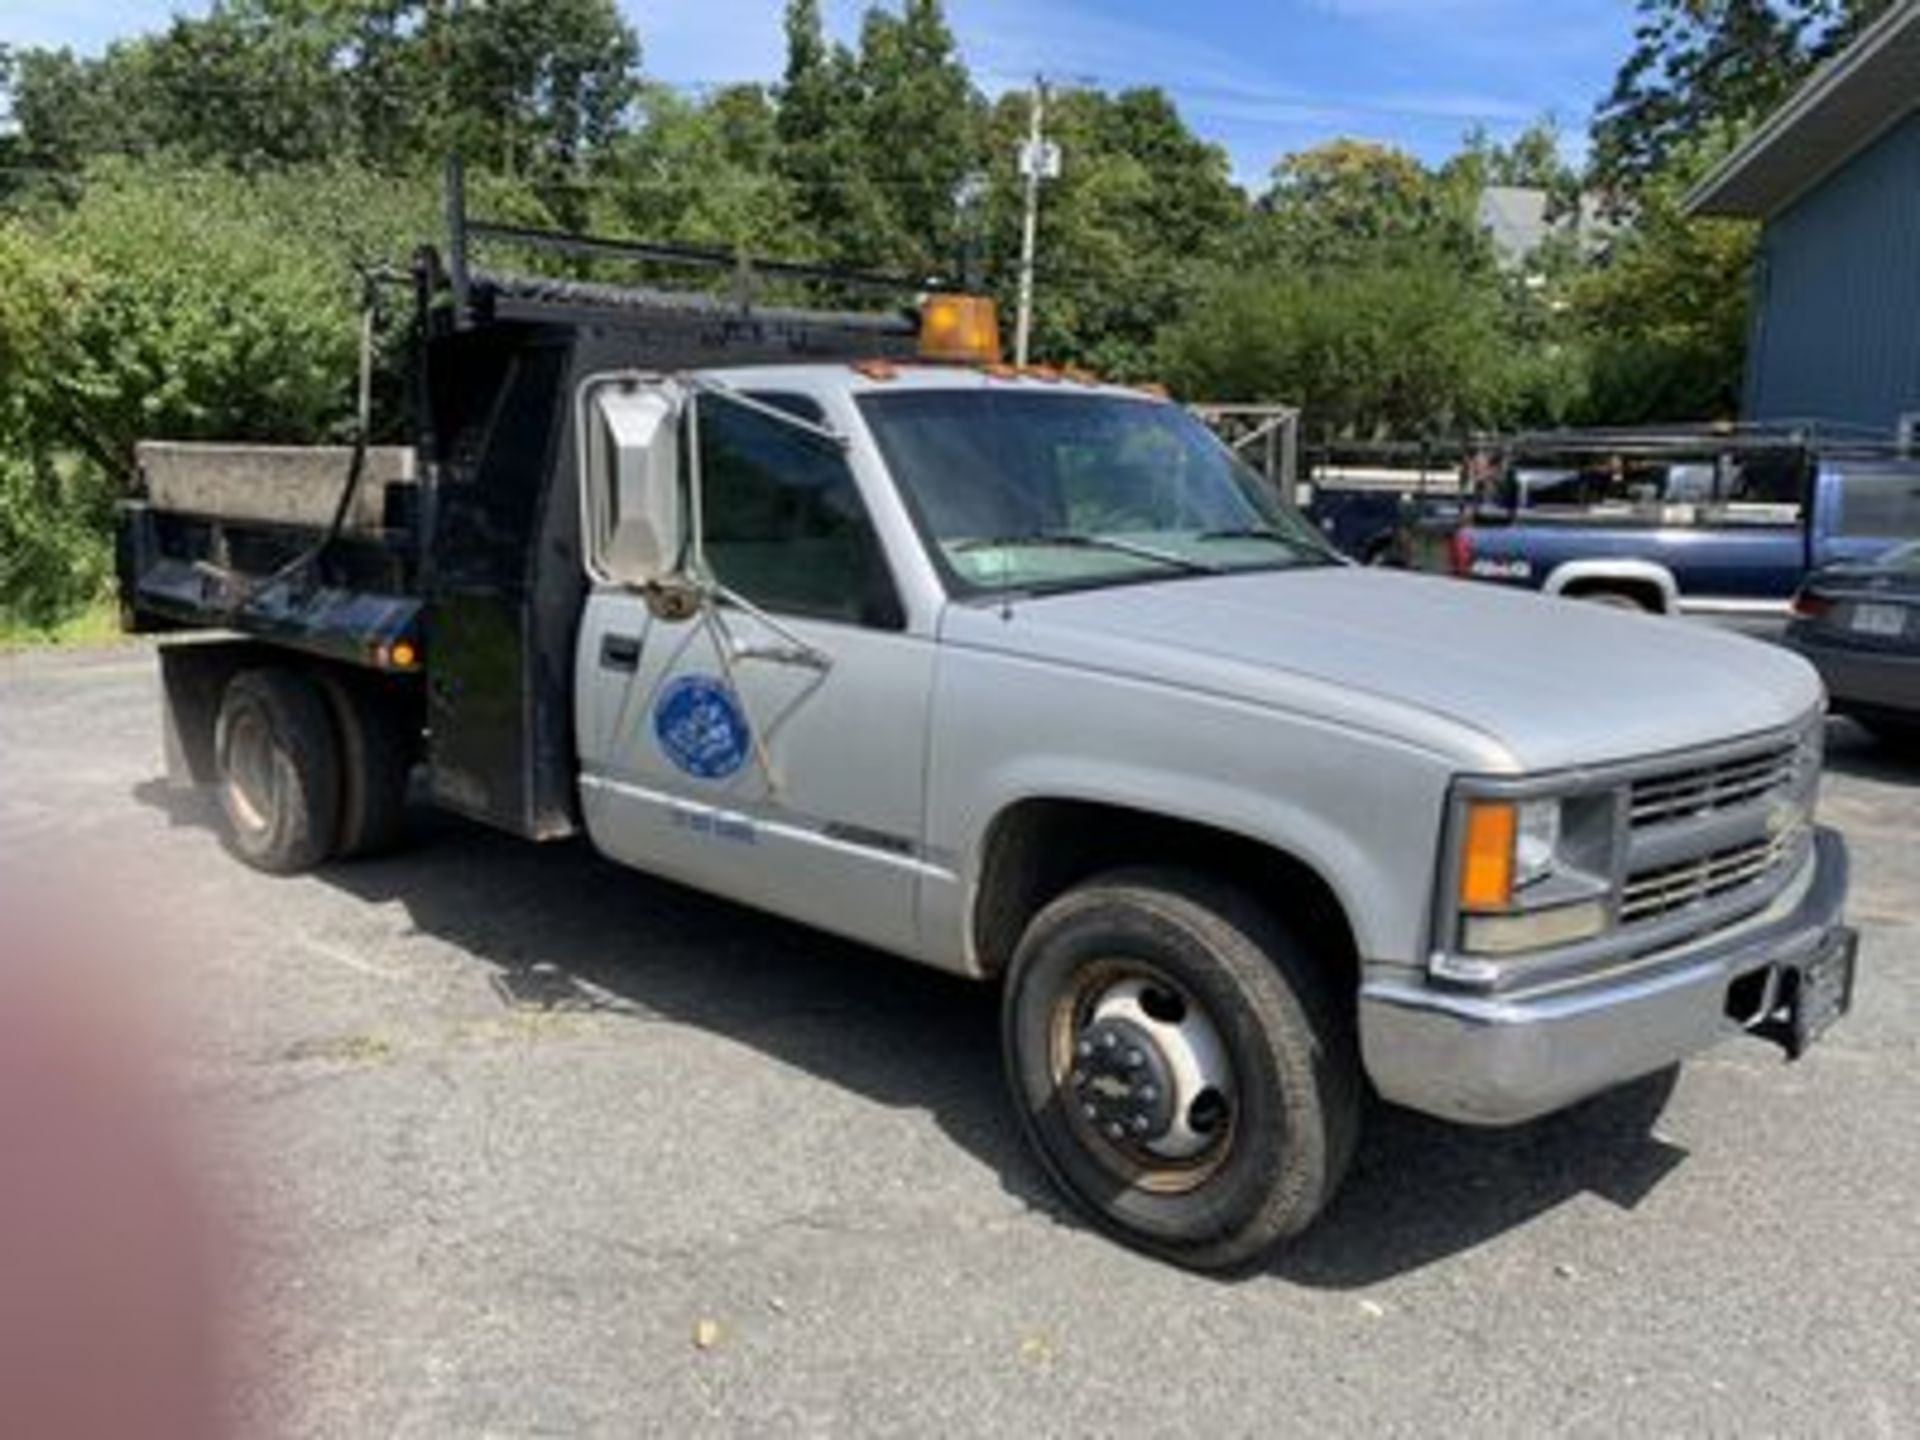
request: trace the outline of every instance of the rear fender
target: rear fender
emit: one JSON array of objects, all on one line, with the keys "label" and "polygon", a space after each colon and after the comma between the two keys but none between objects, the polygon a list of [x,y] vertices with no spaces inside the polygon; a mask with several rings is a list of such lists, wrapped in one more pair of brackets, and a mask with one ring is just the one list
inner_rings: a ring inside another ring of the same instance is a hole
[{"label": "rear fender", "polygon": [[1651,561],[1631,559],[1581,559],[1562,563],[1550,572],[1542,586],[1542,594],[1562,595],[1572,587],[1605,588],[1608,582],[1621,582],[1638,588],[1653,587],[1661,597],[1661,613],[1672,614],[1678,609],[1679,590],[1674,576],[1666,567]]}]

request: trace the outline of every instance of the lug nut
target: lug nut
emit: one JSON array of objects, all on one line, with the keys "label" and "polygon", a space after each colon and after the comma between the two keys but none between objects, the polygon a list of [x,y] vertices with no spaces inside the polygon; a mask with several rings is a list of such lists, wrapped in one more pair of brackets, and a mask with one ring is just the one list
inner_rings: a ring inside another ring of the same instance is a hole
[{"label": "lug nut", "polygon": [[1111,1122],[1108,1126],[1108,1132],[1111,1138],[1118,1140],[1122,1138],[1124,1134],[1124,1130],[1121,1124],[1117,1122]]},{"label": "lug nut", "polygon": [[1150,1104],[1157,1100],[1158,1094],[1156,1087],[1150,1084],[1140,1086],[1137,1092],[1138,1099],[1143,1103]]},{"label": "lug nut", "polygon": [[1136,1116],[1133,1122],[1133,1128],[1136,1133],[1144,1134],[1149,1130],[1150,1122],[1146,1116]]},{"label": "lug nut", "polygon": [[1129,1068],[1138,1068],[1144,1064],[1145,1058],[1141,1051],[1134,1049],[1127,1052],[1126,1063]]},{"label": "lug nut", "polygon": [[1117,1040],[1114,1034],[1110,1031],[1102,1034],[1100,1038],[1100,1043],[1103,1048],[1110,1049],[1114,1048],[1117,1044]]},{"label": "lug nut", "polygon": [[1090,1058],[1094,1052],[1092,1042],[1086,1039],[1081,1039],[1076,1046],[1076,1052],[1080,1059]]},{"label": "lug nut", "polygon": [[1090,1121],[1096,1119],[1098,1114],[1097,1109],[1093,1104],[1089,1103],[1082,1106],[1082,1112],[1084,1117]]}]

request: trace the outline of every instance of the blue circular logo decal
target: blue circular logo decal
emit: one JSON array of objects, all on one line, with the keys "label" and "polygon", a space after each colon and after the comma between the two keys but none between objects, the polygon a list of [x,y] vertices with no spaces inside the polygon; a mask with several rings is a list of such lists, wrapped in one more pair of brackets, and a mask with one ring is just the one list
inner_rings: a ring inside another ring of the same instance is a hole
[{"label": "blue circular logo decal", "polygon": [[664,690],[654,710],[654,732],[663,751],[674,765],[687,774],[704,779],[723,779],[737,772],[748,758],[750,729],[736,698],[725,684],[710,677],[694,675],[678,678]]}]

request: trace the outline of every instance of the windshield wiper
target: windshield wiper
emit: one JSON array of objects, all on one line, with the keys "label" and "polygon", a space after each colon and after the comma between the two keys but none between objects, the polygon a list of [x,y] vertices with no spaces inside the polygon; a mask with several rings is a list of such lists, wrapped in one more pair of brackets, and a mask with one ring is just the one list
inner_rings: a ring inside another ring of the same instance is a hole
[{"label": "windshield wiper", "polygon": [[1200,532],[1193,538],[1200,542],[1252,539],[1270,540],[1297,549],[1311,548],[1298,537],[1272,527],[1255,525],[1250,526],[1217,528]]},{"label": "windshield wiper", "polygon": [[1187,573],[1212,575],[1222,573],[1218,567],[1171,552],[1110,536],[1075,532],[1037,531],[1003,536],[972,537],[952,543],[951,548],[957,552],[1039,545],[1109,551],[1154,561]]},{"label": "windshield wiper", "polygon": [[1244,526],[1240,527],[1227,527],[1203,531],[1194,536],[1195,542],[1210,542],[1244,540],[1267,540],[1309,557],[1330,558],[1325,547],[1311,540],[1268,526]]}]

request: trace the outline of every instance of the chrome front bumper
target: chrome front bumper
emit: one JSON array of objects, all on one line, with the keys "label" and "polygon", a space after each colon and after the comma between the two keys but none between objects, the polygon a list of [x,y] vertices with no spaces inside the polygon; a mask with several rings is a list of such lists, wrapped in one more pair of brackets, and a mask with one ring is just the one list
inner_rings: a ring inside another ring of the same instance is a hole
[{"label": "chrome front bumper", "polygon": [[1359,1020],[1364,1062],[1377,1091],[1394,1103],[1458,1122],[1483,1125],[1514,1124],[1559,1109],[1618,1084],[1655,1072],[1732,1034],[1755,1027],[1779,992],[1778,976],[1812,959],[1845,930],[1840,917],[1847,885],[1847,853],[1839,833],[1821,828],[1804,871],[1767,911],[1686,948],[1639,964],[1626,975],[1530,996],[1487,996],[1439,988],[1403,970],[1370,974],[1361,987]]}]

